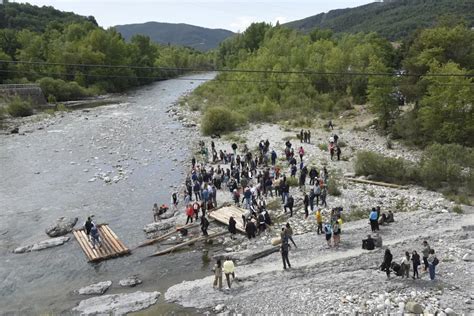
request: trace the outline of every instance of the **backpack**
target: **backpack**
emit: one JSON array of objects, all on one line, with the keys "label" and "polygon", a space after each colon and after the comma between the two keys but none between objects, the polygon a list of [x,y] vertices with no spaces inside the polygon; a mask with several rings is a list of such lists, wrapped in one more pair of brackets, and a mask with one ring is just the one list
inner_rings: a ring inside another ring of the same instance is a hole
[{"label": "backpack", "polygon": [[437,257],[435,257],[433,261],[433,265],[436,266],[439,264],[439,261]]}]

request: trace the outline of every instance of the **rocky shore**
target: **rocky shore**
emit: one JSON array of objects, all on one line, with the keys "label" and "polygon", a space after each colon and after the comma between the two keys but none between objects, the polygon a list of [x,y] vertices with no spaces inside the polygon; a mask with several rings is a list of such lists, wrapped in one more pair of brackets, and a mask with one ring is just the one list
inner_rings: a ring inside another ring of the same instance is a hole
[{"label": "rocky shore", "polygon": [[[430,191],[418,186],[410,186],[398,189],[368,184],[354,183],[346,179],[354,173],[353,162],[358,150],[370,150],[392,157],[400,157],[417,162],[421,153],[397,143],[387,146],[387,139],[378,135],[372,129],[356,130],[348,126],[347,121],[337,119],[334,131],[323,129],[323,122],[319,122],[320,128],[311,128],[312,138],[311,144],[302,144],[306,152],[304,160],[307,165],[319,168],[326,166],[331,177],[337,178],[341,195],[327,197],[328,208],[323,210],[323,215],[328,216],[331,207],[344,206],[343,215],[350,218],[351,213],[367,210],[363,218],[343,224],[342,244],[336,249],[327,247],[324,237],[315,233],[316,225],[313,214],[305,220],[302,204],[302,190],[293,186],[290,192],[296,199],[296,215],[290,218],[282,210],[281,199],[267,198],[271,215],[279,224],[250,242],[246,238],[222,239],[222,256],[230,256],[237,262],[237,277],[231,290],[220,291],[212,288],[213,276],[192,281],[185,281],[170,288],[164,295],[167,301],[216,313],[243,313],[247,314],[264,313],[309,313],[318,314],[341,313],[347,314],[364,313],[419,313],[445,315],[468,314],[474,311],[474,299],[472,281],[472,253],[474,246],[472,233],[474,226],[473,207],[463,206],[463,213],[453,212],[454,204],[439,193]],[[427,240],[440,258],[436,281],[430,281],[426,273],[416,280],[394,277],[387,281],[385,274],[379,270],[385,248],[389,248],[394,256],[394,261],[398,262],[406,251],[421,250],[423,240]],[[286,140],[290,140],[297,149],[301,143],[295,138],[300,129],[268,124],[260,124],[221,138],[213,138],[217,149],[229,150],[232,143],[237,141],[240,148],[245,144],[253,150],[259,141],[268,139],[280,158]],[[290,251],[291,270],[283,271],[280,253],[275,252],[256,260],[246,260],[254,254],[271,248],[271,239],[279,234],[280,226],[289,221],[295,233],[295,241],[298,247]],[[380,236],[383,240],[383,248],[372,251],[361,250],[361,242],[370,232],[368,221],[368,210],[379,204],[384,212],[391,210],[395,213],[395,222],[381,228]],[[344,144],[341,161],[331,161],[327,152],[321,148],[334,133]],[[199,129],[199,115],[182,107],[175,107],[170,110],[170,115]],[[231,194],[225,190],[218,193],[218,203],[231,202]],[[212,138],[202,137],[208,147]],[[287,163],[279,160],[286,172]],[[177,220],[185,219],[183,214]]]}]

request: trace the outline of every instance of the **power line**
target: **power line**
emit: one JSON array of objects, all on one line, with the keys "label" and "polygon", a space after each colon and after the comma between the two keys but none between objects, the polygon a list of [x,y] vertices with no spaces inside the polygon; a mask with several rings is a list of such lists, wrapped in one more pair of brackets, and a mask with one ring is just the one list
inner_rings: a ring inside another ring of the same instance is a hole
[{"label": "power line", "polygon": [[[260,80],[238,79],[212,78],[198,78],[176,77],[145,76],[117,75],[85,74],[81,73],[82,76],[96,78],[117,78],[130,79],[149,79],[155,81],[160,81],[172,79],[174,80],[193,81],[207,81],[222,82],[253,83],[257,83],[296,84],[311,84],[311,81],[285,80]],[[74,73],[46,72],[41,73],[36,73],[36,75],[42,75],[62,77],[73,76],[78,75]],[[431,83],[431,85],[440,86],[470,86],[474,87],[474,84],[440,83]],[[0,69],[0,73],[12,73],[31,74],[30,72],[18,70],[4,70]],[[376,84],[376,86],[412,86],[413,84],[398,83],[394,82],[393,84]]]},{"label": "power line", "polygon": [[435,74],[431,73],[421,74],[399,73],[369,72],[354,72],[350,71],[344,72],[328,72],[312,70],[292,71],[265,70],[251,69],[234,69],[207,67],[209,68],[196,68],[174,67],[157,67],[145,66],[123,65],[99,64],[88,64],[66,63],[41,62],[29,61],[22,61],[0,60],[0,63],[9,64],[21,64],[43,66],[59,66],[70,67],[93,68],[120,69],[152,70],[165,71],[192,72],[207,72],[211,71],[227,73],[251,73],[274,74],[290,74],[313,75],[342,76],[373,76],[418,77],[465,77],[469,78],[474,77],[474,74],[463,74],[443,73]]}]

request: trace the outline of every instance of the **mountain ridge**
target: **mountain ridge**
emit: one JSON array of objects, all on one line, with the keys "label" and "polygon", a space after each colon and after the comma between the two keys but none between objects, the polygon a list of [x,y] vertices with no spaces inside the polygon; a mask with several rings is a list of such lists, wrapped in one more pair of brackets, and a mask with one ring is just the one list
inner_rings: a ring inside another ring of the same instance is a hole
[{"label": "mountain ridge", "polygon": [[391,40],[398,40],[408,36],[418,29],[434,26],[440,17],[450,15],[458,19],[460,18],[465,19],[469,26],[474,26],[474,7],[471,0],[461,0],[454,2],[447,0],[395,0],[393,1],[375,2],[352,8],[338,9],[315,15],[302,19],[283,24],[283,26],[299,30],[304,32],[308,32],[316,28],[326,29],[330,29],[337,33],[349,32],[347,33],[368,32],[375,31],[382,36]]},{"label": "mountain ridge", "polygon": [[190,47],[198,50],[205,51],[215,48],[225,39],[234,35],[236,33],[220,28],[214,29],[183,23],[175,23],[148,21],[150,22],[119,25],[113,26],[117,31],[121,33],[124,38],[128,41],[134,35],[139,34],[149,36],[152,41],[163,44],[170,44]]}]

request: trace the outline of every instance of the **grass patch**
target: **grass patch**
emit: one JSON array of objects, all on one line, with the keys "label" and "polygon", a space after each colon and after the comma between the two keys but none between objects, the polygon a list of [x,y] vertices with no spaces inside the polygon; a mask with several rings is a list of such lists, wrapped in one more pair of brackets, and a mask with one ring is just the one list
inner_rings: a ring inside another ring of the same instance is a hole
[{"label": "grass patch", "polygon": [[299,186],[299,182],[297,177],[287,177],[286,180],[287,184],[291,187],[294,187]]},{"label": "grass patch", "polygon": [[242,143],[242,144],[246,143],[247,139],[243,136],[235,133],[231,133],[226,135],[225,134],[224,139],[227,141],[237,143]]},{"label": "grass patch", "polygon": [[340,140],[339,139],[337,145],[341,148],[347,147],[347,145],[344,141]]},{"label": "grass patch", "polygon": [[472,204],[470,199],[467,195],[463,194],[446,194],[445,196],[451,201],[455,202],[457,204],[462,204],[471,206]]},{"label": "grass patch", "polygon": [[328,145],[325,143],[320,143],[318,146],[318,148],[322,151],[328,151]]},{"label": "grass patch", "polygon": [[339,182],[337,179],[333,178],[330,178],[328,182],[328,194],[332,196],[341,196],[342,194],[342,193],[339,188]]},{"label": "grass patch", "polygon": [[464,212],[461,206],[457,205],[456,205],[452,208],[452,212],[456,213],[457,214],[463,214]]},{"label": "grass patch", "polygon": [[281,208],[281,205],[280,200],[282,199],[277,199],[279,198],[275,199],[267,203],[267,209],[272,210],[277,210]]},{"label": "grass patch", "polygon": [[402,197],[398,199],[395,205],[395,209],[394,213],[397,212],[407,212],[410,210],[407,203],[406,198]]},{"label": "grass patch", "polygon": [[6,110],[12,117],[22,117],[31,116],[33,113],[33,109],[30,101],[24,100],[17,96],[17,97],[12,98],[9,102],[7,107]]},{"label": "grass patch", "polygon": [[356,221],[357,220],[366,219],[368,220],[370,212],[368,210],[360,209],[356,207],[353,208],[348,212],[344,214],[343,218],[344,222]]}]

